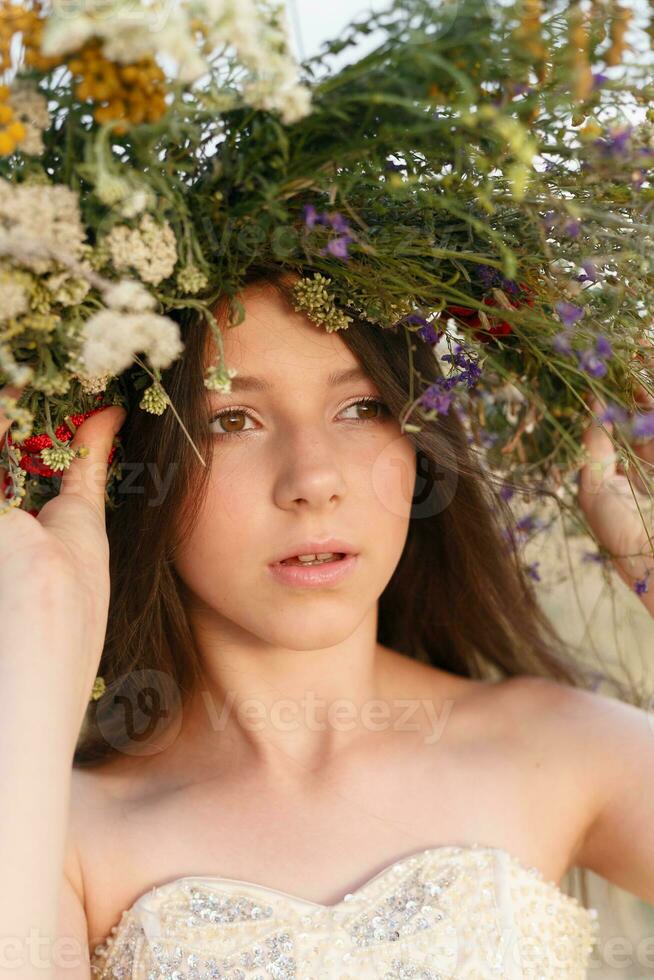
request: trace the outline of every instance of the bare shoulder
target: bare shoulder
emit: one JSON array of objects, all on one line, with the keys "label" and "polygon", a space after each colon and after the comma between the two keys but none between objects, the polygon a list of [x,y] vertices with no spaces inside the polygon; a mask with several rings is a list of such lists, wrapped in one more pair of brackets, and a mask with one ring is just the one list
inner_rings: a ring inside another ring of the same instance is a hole
[{"label": "bare shoulder", "polygon": [[619,737],[619,732],[640,717],[642,723],[645,713],[639,709],[606,695],[570,685],[550,678],[530,675],[518,675],[495,683],[489,687],[489,696],[494,703],[494,709],[505,718],[508,724],[522,722],[532,738],[546,738],[554,748],[563,747],[567,755],[578,753],[586,759],[598,744],[605,744]]},{"label": "bare shoulder", "polygon": [[521,723],[538,745],[544,745],[561,772],[566,771],[573,773],[583,811],[581,828],[575,853],[575,863],[590,869],[650,902],[654,900],[654,854],[651,847],[651,827],[654,820],[654,716],[650,710],[620,700],[609,695],[578,688],[544,678],[517,677],[506,681],[498,692],[503,701],[507,718]]},{"label": "bare shoulder", "polygon": [[550,678],[530,675],[518,675],[498,682],[495,686],[503,707],[519,714],[526,714],[533,717],[534,722],[547,728],[559,729],[565,725],[566,735],[574,735],[576,730],[586,740],[599,727],[616,732],[622,726],[642,722],[646,717],[646,711],[608,695],[567,684]]}]

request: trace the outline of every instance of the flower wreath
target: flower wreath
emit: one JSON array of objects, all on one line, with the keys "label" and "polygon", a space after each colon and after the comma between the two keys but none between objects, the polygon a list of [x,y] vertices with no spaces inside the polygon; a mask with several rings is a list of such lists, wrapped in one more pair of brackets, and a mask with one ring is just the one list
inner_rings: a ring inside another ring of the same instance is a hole
[{"label": "flower wreath", "polygon": [[[160,415],[172,407],[160,373],[184,352],[175,315],[188,308],[207,320],[219,353],[205,376],[206,388],[229,392],[234,371],[226,362],[211,306],[228,294],[233,323],[243,318],[238,292],[250,264],[282,266],[298,274],[295,305],[327,330],[345,330],[355,314],[375,329],[400,328],[434,347],[434,378],[421,380],[400,421],[406,432],[442,414],[457,411],[490,470],[508,484],[555,488],[577,527],[585,525],[575,505],[573,481],[585,454],[579,437],[588,419],[586,392],[601,396],[625,460],[648,479],[627,440],[654,435],[654,412],[643,411],[638,392],[654,393],[651,357],[654,136],[649,44],[654,30],[622,0],[481,2],[477,0],[396,0],[383,12],[358,19],[302,66],[291,55],[284,9],[266,0],[87,0],[80,8],[38,0],[0,0],[0,50],[4,83],[0,89],[0,382],[25,388],[17,399],[4,393],[0,406],[13,423],[0,455],[6,473],[2,506],[38,512],[77,453],[69,444],[80,421],[111,403]],[[115,507],[121,461],[119,436],[110,460],[107,503]]]}]

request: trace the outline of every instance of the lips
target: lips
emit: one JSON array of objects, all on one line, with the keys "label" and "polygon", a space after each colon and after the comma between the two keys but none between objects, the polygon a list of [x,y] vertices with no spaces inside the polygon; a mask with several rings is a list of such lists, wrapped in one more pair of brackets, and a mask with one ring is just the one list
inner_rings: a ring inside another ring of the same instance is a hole
[{"label": "lips", "polygon": [[[345,556],[345,553],[338,553],[330,552],[328,557],[322,557],[325,553],[318,553],[313,561],[317,563],[325,563],[342,560]],[[279,564],[286,564],[307,565],[312,563],[300,561],[299,556],[294,556],[291,558],[284,559]]]},{"label": "lips", "polygon": [[283,553],[275,557],[269,564],[275,565],[292,558],[296,558],[300,555],[333,553],[346,556],[357,554],[357,550],[353,545],[342,539],[328,539],[324,540],[310,540],[302,542],[298,542],[291,546]]}]

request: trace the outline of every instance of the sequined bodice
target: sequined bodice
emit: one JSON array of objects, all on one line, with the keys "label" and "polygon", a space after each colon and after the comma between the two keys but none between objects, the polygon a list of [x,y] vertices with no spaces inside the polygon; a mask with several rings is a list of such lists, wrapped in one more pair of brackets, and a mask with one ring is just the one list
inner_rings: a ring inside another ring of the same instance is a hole
[{"label": "sequined bodice", "polygon": [[104,943],[96,947],[91,957],[92,975],[105,980],[342,980],[578,980],[586,978],[589,957],[597,937],[597,910],[587,908],[503,849],[479,845],[443,846],[428,849],[395,862],[335,905],[326,906],[253,883],[211,876],[185,876],[152,888],[124,912]]}]

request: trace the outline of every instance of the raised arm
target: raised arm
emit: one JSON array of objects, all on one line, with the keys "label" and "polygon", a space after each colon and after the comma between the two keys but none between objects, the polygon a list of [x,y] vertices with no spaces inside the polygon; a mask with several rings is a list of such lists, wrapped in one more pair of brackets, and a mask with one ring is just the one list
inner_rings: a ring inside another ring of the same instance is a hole
[{"label": "raised arm", "polygon": [[[621,466],[610,435],[614,425],[609,421],[600,421],[607,406],[593,398],[591,407],[596,416],[586,429],[583,439],[589,460],[579,473],[578,501],[598,541],[611,554],[614,566],[625,583],[641,600],[646,609],[654,616],[654,437],[634,447],[634,451],[639,458],[651,485],[649,490],[634,470],[630,483]],[[641,402],[651,410],[654,406],[654,399],[641,389]]]},{"label": "raised arm", "polygon": [[[106,463],[113,437],[125,413],[113,407],[88,419],[77,431],[71,446],[89,446],[89,456],[75,460],[64,476],[58,496],[47,503],[36,518],[14,507],[0,516],[0,620],[3,626],[0,653],[0,689],[3,698],[0,720],[0,932],[3,938],[0,977],[15,980],[80,980],[88,975],[88,949],[81,948],[76,962],[74,946],[86,941],[84,911],[66,859],[73,753],[97,670],[105,636],[109,594],[108,545],[104,522]],[[4,438],[9,425],[3,414],[0,420],[0,438]]]},{"label": "raised arm", "polygon": [[512,682],[516,724],[520,724],[547,763],[552,793],[563,792],[567,795],[559,801],[569,815],[578,842],[570,864],[588,868],[624,889],[654,904],[654,713],[605,695],[580,689],[540,677],[515,677]]}]

